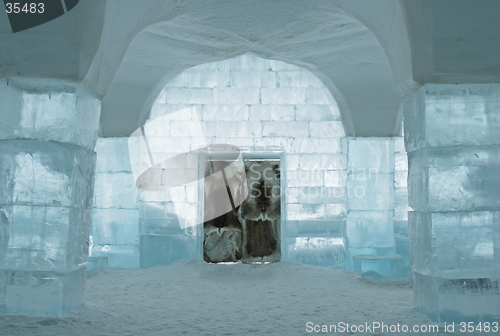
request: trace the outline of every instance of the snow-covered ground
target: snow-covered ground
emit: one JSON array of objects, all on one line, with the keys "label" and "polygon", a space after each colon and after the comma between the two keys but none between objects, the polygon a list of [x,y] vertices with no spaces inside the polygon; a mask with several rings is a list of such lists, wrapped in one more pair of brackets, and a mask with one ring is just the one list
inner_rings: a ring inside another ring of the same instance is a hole
[{"label": "snow-covered ground", "polygon": [[[160,266],[144,269],[110,269],[87,279],[86,304],[61,318],[14,316],[0,316],[0,335],[76,335],[80,336],[137,335],[307,335],[324,333],[308,332],[316,325],[336,325],[341,322],[363,326],[377,322],[389,325],[406,325],[410,327],[433,324],[429,319],[413,310],[412,282],[408,280],[377,282],[361,278],[356,273],[287,262],[264,265],[235,264],[231,265],[213,264],[193,260],[168,266]],[[441,331],[440,333],[425,333],[425,335],[453,335],[453,333]],[[337,334],[373,334],[354,332],[348,333],[337,330]],[[379,335],[404,333],[386,333],[379,330],[373,333]]]}]

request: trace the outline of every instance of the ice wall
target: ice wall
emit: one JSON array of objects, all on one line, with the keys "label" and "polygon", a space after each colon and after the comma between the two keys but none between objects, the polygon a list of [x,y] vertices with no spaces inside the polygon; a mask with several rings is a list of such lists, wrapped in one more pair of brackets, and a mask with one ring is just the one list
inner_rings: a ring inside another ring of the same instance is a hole
[{"label": "ice wall", "polygon": [[108,267],[134,268],[139,266],[139,215],[138,192],[132,172],[128,151],[128,138],[100,138],[97,142],[95,149],[97,156],[94,196],[94,204],[92,216],[92,228],[91,232],[93,245],[91,250],[92,256],[108,257]]},{"label": "ice wall", "polygon": [[[346,182],[347,156],[340,141],[344,134],[337,105],[325,85],[307,70],[281,62],[262,59],[249,54],[230,60],[202,65],[188,70],[179,75],[166,86],[153,106],[150,121],[186,107],[194,107],[201,122],[207,143],[225,143],[235,145],[243,149],[245,153],[281,153],[282,165],[282,184],[285,195],[282,209],[285,219],[283,229],[283,258],[328,266],[342,266],[345,262],[345,243],[344,238],[346,211]],[[175,120],[165,126],[170,144],[191,143],[193,139],[183,138],[183,120]],[[198,202],[196,188],[191,191],[185,190],[186,197],[191,197],[190,202]],[[142,207],[153,207],[152,203],[141,193]],[[162,222],[175,224],[175,215]],[[190,115],[184,118],[191,120]]]},{"label": "ice wall", "polygon": [[[227,61],[205,64],[188,70],[178,75],[164,88],[152,108],[151,117],[142,129],[148,141],[149,150],[138,164],[151,161],[161,162],[162,158],[196,149],[203,143],[224,143],[236,145],[244,151],[244,155],[273,155],[281,158],[283,195],[282,214],[282,254],[284,259],[324,266],[354,269],[351,258],[358,254],[384,256],[402,255],[405,260],[375,262],[371,259],[363,261],[358,271],[370,270],[388,277],[401,275],[372,264],[381,263],[390,265],[405,263],[408,270],[408,244],[406,186],[407,164],[402,138],[345,138],[338,108],[327,88],[307,70],[281,62],[266,60],[248,54]],[[201,257],[198,228],[180,224],[198,216],[201,185],[191,184],[166,191],[139,191],[139,235],[140,265],[144,267],[160,263],[165,264],[188,258]],[[128,156],[123,147],[114,144],[125,140],[100,139],[96,150],[98,154],[97,181],[102,171],[99,156],[118,156],[122,159]],[[194,156],[188,155],[176,161],[172,170],[194,170],[200,165]],[[112,230],[95,216],[93,220],[93,230]],[[189,209],[182,213],[177,212],[172,198]],[[193,132],[192,127],[198,120],[203,138]],[[123,243],[108,241],[106,247],[109,251]],[[103,189],[111,194],[113,183]],[[119,180],[129,185],[129,177]],[[127,227],[133,229],[132,223],[127,221]]]},{"label": "ice wall", "polygon": [[406,98],[404,103],[405,125],[405,142],[409,160],[409,174],[408,181],[409,203],[413,210],[409,215],[411,261],[415,282],[414,292],[416,308],[438,321],[477,321],[500,320],[500,297],[498,287],[500,275],[500,229],[498,217],[500,207],[498,170],[500,136],[499,129],[500,85],[428,85]]},{"label": "ice wall", "polygon": [[97,136],[100,108],[100,102],[82,87],[60,81],[25,80],[6,82],[0,80],[0,183],[2,187],[0,191],[0,313],[35,315],[60,315],[83,303],[90,223],[94,180],[95,156],[93,149]]}]

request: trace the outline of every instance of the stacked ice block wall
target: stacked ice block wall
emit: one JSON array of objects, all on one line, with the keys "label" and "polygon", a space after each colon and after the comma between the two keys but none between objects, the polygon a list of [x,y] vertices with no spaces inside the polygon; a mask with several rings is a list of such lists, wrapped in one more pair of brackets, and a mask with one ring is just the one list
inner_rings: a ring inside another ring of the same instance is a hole
[{"label": "stacked ice block wall", "polygon": [[[151,117],[141,130],[146,136],[153,161],[158,162],[174,153],[181,154],[198,148],[201,143],[226,143],[239,146],[246,153],[274,153],[281,157],[283,198],[282,210],[283,258],[290,260],[328,267],[346,267],[347,240],[350,247],[348,266],[352,269],[352,256],[360,254],[383,256],[402,255],[408,257],[408,241],[406,221],[406,156],[401,138],[345,138],[337,105],[326,87],[308,70],[281,62],[266,60],[250,55],[245,55],[234,59],[201,65],[183,72],[167,84],[152,107]],[[199,217],[198,211],[178,213],[172,200],[186,205],[186,209],[199,209],[201,185],[189,185],[169,191],[139,191],[139,205],[140,265],[144,267],[159,263],[167,264],[177,260],[199,257],[201,244],[197,237],[203,234],[194,227],[181,228],[181,222]],[[125,140],[100,139],[96,150],[98,154],[98,182],[103,171],[112,172],[111,168],[101,168],[100,156],[118,156],[122,159],[128,156],[124,148],[115,145]],[[188,155],[177,161],[171,171],[199,169],[196,158]],[[192,126],[199,121],[204,139],[191,134]],[[98,216],[94,216],[93,231],[100,225]],[[109,239],[106,249],[113,250],[116,243]],[[96,197],[102,187],[96,186]],[[146,152],[145,161],[151,160]]]},{"label": "stacked ice block wall", "polygon": [[35,315],[60,315],[83,303],[90,223],[94,180],[95,154],[93,150],[97,136],[100,108],[100,102],[82,87],[59,81],[25,80],[21,82],[0,81],[0,186],[0,313]]},{"label": "stacked ice block wall", "polygon": [[128,138],[100,138],[96,145],[97,160],[96,169],[94,199],[94,205],[92,217],[92,229],[91,233],[92,239],[92,256],[108,258],[108,267],[139,268],[139,233],[138,229],[139,221],[138,192],[132,172],[128,151]]},{"label": "stacked ice block wall", "polygon": [[[286,220],[283,228],[284,258],[327,266],[343,265],[345,261],[345,246],[344,235],[346,212],[346,182],[347,155],[342,149],[340,140],[344,134],[337,105],[326,87],[309,71],[283,62],[267,60],[250,55],[245,55],[234,59],[197,66],[184,72],[169,82],[154,104],[150,121],[186,107],[194,107],[202,126],[207,143],[224,143],[236,145],[248,153],[277,151],[282,153],[282,182],[285,202],[282,207]],[[184,138],[182,130],[189,120],[172,120],[165,127],[169,144],[189,145],[194,139]],[[160,211],[164,218],[163,222],[176,226],[175,215],[171,206]],[[186,201],[198,202],[197,188],[185,192]],[[146,191],[141,193],[141,208],[149,207],[157,212],[157,208],[147,201]]]},{"label": "stacked ice block wall", "polygon": [[498,284],[500,276],[500,231],[499,218],[500,202],[498,169],[500,164],[500,85],[426,85],[404,100],[405,127],[405,143],[409,159],[409,175],[408,182],[409,204],[413,209],[409,217],[411,259],[415,283],[414,292],[416,308],[441,321],[475,321],[500,320],[500,300]]}]

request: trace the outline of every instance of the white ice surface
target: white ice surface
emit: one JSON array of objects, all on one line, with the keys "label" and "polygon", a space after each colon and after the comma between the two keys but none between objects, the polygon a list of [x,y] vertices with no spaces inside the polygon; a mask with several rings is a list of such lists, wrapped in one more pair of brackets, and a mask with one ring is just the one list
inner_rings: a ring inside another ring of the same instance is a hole
[{"label": "white ice surface", "polygon": [[[13,316],[0,316],[0,335],[36,335],[40,336],[65,335],[78,336],[143,335],[151,336],[180,335],[309,335],[306,331],[306,322],[331,325],[341,322],[358,325],[376,321],[388,324],[405,324],[411,326],[431,323],[426,317],[414,311],[411,280],[380,282],[376,283],[359,277],[356,273],[285,262],[267,265],[215,265],[188,261],[183,263],[142,269],[109,269],[95,276],[87,278],[85,305],[60,318]],[[453,335],[444,332],[439,335]]]}]

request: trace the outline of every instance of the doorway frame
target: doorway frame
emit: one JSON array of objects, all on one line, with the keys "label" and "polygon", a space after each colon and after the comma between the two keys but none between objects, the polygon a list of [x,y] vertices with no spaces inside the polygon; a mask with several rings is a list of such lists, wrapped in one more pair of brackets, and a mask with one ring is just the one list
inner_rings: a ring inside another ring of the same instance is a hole
[{"label": "doorway frame", "polygon": [[[240,148],[243,160],[247,159],[280,160],[280,248],[281,256],[280,261],[287,260],[287,253],[285,241],[286,235],[286,192],[287,182],[286,169],[282,169],[286,166],[286,155],[282,147],[272,147],[260,148],[256,150],[253,150],[247,147],[238,147]],[[196,258],[199,260],[204,262],[203,254],[204,230],[204,175],[206,158],[199,157],[199,166],[200,178],[198,181],[198,205],[199,203],[198,212],[198,225],[196,230],[197,238]]]}]

